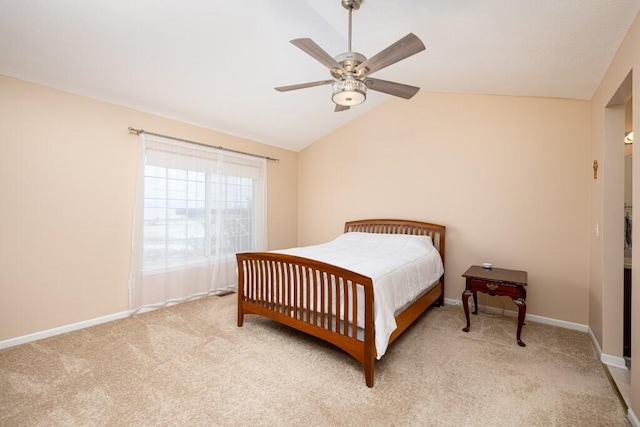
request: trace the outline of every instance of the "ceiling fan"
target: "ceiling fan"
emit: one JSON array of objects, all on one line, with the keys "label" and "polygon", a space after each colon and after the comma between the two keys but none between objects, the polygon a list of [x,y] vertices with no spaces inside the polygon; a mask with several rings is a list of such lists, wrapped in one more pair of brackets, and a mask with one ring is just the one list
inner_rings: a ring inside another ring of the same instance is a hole
[{"label": "ceiling fan", "polygon": [[336,104],[335,112],[344,111],[365,101],[367,89],[372,90],[407,99],[412,97],[421,89],[417,87],[369,77],[373,73],[413,55],[425,49],[424,45],[418,37],[411,33],[396,42],[368,59],[362,54],[351,51],[352,11],[360,8],[362,0],[341,0],[342,6],[348,10],[349,14],[348,45],[348,52],[332,57],[310,38],[303,38],[291,40],[292,44],[308,54],[324,65],[329,69],[333,79],[286,86],[276,87],[277,91],[283,92],[324,85],[332,84],[332,101]]}]

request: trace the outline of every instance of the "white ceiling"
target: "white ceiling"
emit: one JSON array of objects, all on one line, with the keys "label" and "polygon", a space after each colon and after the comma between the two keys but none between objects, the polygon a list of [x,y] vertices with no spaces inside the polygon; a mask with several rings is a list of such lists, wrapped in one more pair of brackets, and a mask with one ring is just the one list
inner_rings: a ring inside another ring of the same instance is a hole
[{"label": "white ceiling", "polygon": [[[184,121],[296,151],[303,148],[391,97],[371,90],[365,103],[346,112],[334,113],[328,85],[283,93],[275,91],[274,87],[331,78],[324,66],[288,42],[294,38],[310,37],[332,56],[347,51],[348,13],[338,0],[54,0],[0,0],[0,74],[17,78]],[[590,99],[640,7],[640,0],[364,0],[361,9],[353,13],[353,50],[370,57],[412,31],[423,40],[427,50],[373,74],[379,78],[421,87],[421,92],[480,93]]]}]

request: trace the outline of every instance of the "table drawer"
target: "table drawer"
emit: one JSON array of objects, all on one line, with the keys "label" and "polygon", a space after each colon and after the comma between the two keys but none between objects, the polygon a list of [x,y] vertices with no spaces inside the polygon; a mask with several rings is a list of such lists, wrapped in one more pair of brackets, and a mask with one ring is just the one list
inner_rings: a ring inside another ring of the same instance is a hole
[{"label": "table drawer", "polygon": [[492,295],[496,295],[507,296],[513,298],[519,298],[523,297],[522,289],[517,285],[499,282],[487,281],[476,279],[471,279],[467,279],[467,288],[471,291],[475,291],[489,293]]}]

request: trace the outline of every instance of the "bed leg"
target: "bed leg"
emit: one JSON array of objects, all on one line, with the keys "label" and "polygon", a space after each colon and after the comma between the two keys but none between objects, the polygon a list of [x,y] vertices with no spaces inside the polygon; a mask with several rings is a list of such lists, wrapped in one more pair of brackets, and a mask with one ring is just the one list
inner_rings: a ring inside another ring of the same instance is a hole
[{"label": "bed leg", "polygon": [[243,317],[244,317],[240,310],[238,312],[237,326],[240,327],[244,326],[243,325]]},{"label": "bed leg", "polygon": [[444,286],[444,281],[442,281],[442,288],[441,293],[437,301],[438,301],[438,305],[441,307],[444,307],[445,303]]},{"label": "bed leg", "polygon": [[242,302],[240,292],[239,295],[237,309],[237,324],[238,328],[243,326],[243,322],[244,314],[242,308]]},{"label": "bed leg", "polygon": [[375,362],[372,360],[368,360],[370,361],[365,361],[363,365],[364,367],[365,373],[366,385],[371,389],[374,385],[374,372]]}]

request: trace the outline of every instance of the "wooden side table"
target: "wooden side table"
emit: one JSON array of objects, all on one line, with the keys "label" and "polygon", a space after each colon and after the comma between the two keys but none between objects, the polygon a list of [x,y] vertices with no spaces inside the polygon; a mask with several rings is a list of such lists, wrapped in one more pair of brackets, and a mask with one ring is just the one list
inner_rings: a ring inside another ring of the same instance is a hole
[{"label": "wooden side table", "polygon": [[470,320],[468,302],[468,297],[473,296],[474,300],[474,315],[478,313],[477,292],[487,293],[492,296],[510,296],[518,308],[517,343],[523,347],[527,345],[521,339],[521,332],[526,313],[526,306],[525,302],[526,298],[527,272],[523,271],[496,268],[488,269],[474,265],[469,268],[462,276],[466,278],[466,288],[462,295],[462,300],[464,308],[467,324],[463,331],[467,333],[470,329]]}]

